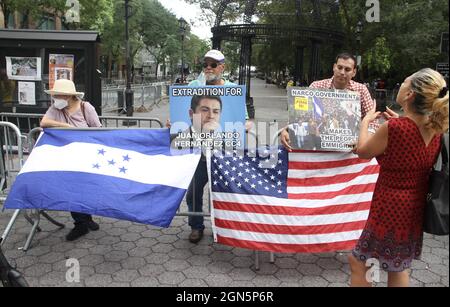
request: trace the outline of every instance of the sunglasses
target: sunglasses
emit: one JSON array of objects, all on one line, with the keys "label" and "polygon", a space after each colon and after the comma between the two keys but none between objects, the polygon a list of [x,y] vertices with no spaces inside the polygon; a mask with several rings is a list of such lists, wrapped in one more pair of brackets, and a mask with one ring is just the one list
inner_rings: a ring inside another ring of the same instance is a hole
[{"label": "sunglasses", "polygon": [[213,63],[209,64],[207,63],[203,63],[203,68],[207,68],[208,66],[214,69],[218,67],[220,65],[217,63]]}]

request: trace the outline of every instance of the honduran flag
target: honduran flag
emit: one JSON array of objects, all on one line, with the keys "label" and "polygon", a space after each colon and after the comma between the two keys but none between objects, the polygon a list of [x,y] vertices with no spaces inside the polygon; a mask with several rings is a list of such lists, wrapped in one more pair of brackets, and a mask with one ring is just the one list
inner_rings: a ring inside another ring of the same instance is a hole
[{"label": "honduran flag", "polygon": [[14,183],[5,203],[6,209],[40,209],[77,212],[126,220],[168,228],[178,208],[191,181],[199,160],[200,154],[190,153],[171,152],[169,129],[153,130],[146,129],[114,130],[79,130],[45,129]]},{"label": "honduran flag", "polygon": [[319,119],[323,117],[324,111],[324,107],[322,102],[320,98],[316,97],[313,97],[314,116],[315,119]]}]

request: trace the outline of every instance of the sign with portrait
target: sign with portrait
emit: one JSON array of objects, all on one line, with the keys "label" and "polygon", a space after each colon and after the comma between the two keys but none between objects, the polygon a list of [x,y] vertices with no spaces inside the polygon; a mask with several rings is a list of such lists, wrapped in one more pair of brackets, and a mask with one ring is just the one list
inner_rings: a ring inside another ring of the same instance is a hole
[{"label": "sign with portrait", "polygon": [[292,147],[296,149],[324,151],[349,151],[358,138],[361,113],[360,94],[355,92],[330,89],[314,89],[310,88],[290,87],[288,91],[289,115],[289,132]]},{"label": "sign with portrait", "polygon": [[245,108],[246,90],[245,86],[237,86],[223,86],[219,87],[213,86],[196,87],[180,86],[174,86],[170,87],[170,107],[171,135],[177,135],[177,139],[171,145],[176,148],[189,148],[202,146],[212,148],[222,147],[228,150],[244,149],[245,133]]},{"label": "sign with portrait", "polygon": [[49,88],[52,89],[55,81],[59,79],[65,79],[73,81],[74,57],[74,55],[66,54],[49,54]]}]

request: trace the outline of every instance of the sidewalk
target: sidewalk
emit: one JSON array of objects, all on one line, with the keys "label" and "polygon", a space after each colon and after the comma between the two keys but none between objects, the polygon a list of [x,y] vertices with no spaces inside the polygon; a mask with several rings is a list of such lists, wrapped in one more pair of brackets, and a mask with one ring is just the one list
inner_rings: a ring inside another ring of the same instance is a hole
[{"label": "sidewalk", "polygon": [[[43,218],[40,225],[43,231],[36,235],[30,248],[26,253],[18,249],[24,244],[31,227],[23,217],[19,218],[4,246],[5,254],[17,268],[21,271],[32,286],[66,286],[70,287],[85,286],[116,286],[233,287],[274,287],[293,286],[323,287],[348,286],[349,280],[349,268],[347,262],[347,253],[305,254],[276,254],[274,264],[269,262],[269,253],[260,252],[260,269],[255,271],[255,255],[252,251],[215,244],[212,238],[210,218],[206,219],[205,238],[198,244],[192,244],[187,239],[190,232],[186,217],[176,217],[169,228],[165,229],[105,218],[96,218],[100,225],[100,230],[89,234],[75,242],[71,243],[65,241],[65,236],[72,226],[71,214],[64,212],[50,212],[51,216],[66,225],[65,229],[59,230]],[[432,286],[449,287],[449,236],[437,237],[425,235],[422,260],[413,262],[411,286],[418,287]],[[264,81],[255,78],[252,92],[255,102],[257,121],[272,122],[276,119],[281,129],[287,120],[285,90],[279,89],[272,85],[265,85]],[[80,266],[80,282],[70,283],[66,281],[67,259],[78,259]],[[163,123],[168,117],[169,104],[164,102],[150,112],[133,114],[140,117],[159,117]],[[13,212],[8,211],[0,214],[0,232],[4,229]],[[382,273],[379,286],[386,286],[386,274]],[[187,211],[186,202],[182,203],[182,211]]]}]

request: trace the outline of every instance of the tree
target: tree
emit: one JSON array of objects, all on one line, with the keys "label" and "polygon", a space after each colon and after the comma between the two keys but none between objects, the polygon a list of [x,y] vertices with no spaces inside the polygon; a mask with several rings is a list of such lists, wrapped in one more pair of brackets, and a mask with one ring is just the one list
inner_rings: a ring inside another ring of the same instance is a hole
[{"label": "tree", "polygon": [[[189,66],[191,68],[191,72],[201,72],[203,68],[202,66],[203,60],[202,62],[203,57],[210,48],[209,42],[201,39],[195,35],[191,33],[187,37],[185,49],[185,58],[186,62]],[[229,62],[229,58],[226,54],[227,58],[227,65]]]},{"label": "tree", "polygon": [[110,26],[113,22],[114,8],[115,0],[79,0],[80,4],[80,23],[79,27],[80,29],[97,31],[101,34],[103,34],[105,30],[106,26]]},{"label": "tree", "polygon": [[0,3],[4,16],[4,26],[6,29],[10,15],[17,11],[23,14],[24,17],[20,26],[20,28],[27,28],[29,19],[37,20],[41,17],[43,12],[47,12],[52,13],[58,16],[62,16],[67,9],[65,5],[67,0],[1,0]]},{"label": "tree", "polygon": [[[364,23],[361,44],[361,50],[365,75],[368,79],[380,77],[392,79],[391,84],[399,82],[414,71],[424,67],[432,67],[444,56],[439,53],[439,43],[441,32],[448,32],[448,2],[444,0],[392,0],[382,2],[380,15],[382,20],[378,23]],[[341,0],[341,10],[343,22],[347,37],[346,47],[352,51],[356,50],[355,29],[358,20],[364,20],[365,15],[360,12],[365,12],[364,2],[356,0]]]},{"label": "tree", "polygon": [[[154,58],[156,62],[156,67],[158,67],[160,63],[165,63],[166,57],[172,57],[178,53],[179,46],[177,40],[178,22],[175,16],[169,12],[156,0],[149,0],[144,1],[142,9],[144,18],[143,19],[139,31],[146,49]],[[155,74],[157,77],[157,68]]]},{"label": "tree", "polygon": [[[200,21],[207,22],[211,27],[214,23],[218,12],[219,6],[222,0],[185,0],[186,3],[199,5],[203,13],[202,15],[198,17]],[[246,0],[238,0],[236,1],[229,1],[223,15],[224,20],[228,22],[235,22],[241,15],[244,12]]]},{"label": "tree", "polygon": [[[111,77],[110,73],[111,71],[111,65],[113,60],[118,63],[124,62],[125,52],[125,9],[123,0],[114,0],[113,11],[112,18],[105,23],[102,39],[103,54],[108,56],[108,77]],[[143,2],[148,0],[134,0],[131,2],[132,6],[131,13],[128,19],[129,25],[129,33],[130,51],[131,63],[139,50],[144,47],[140,33],[141,25],[143,18],[143,12],[139,9],[143,6]],[[119,67],[119,71],[121,71],[121,67]]]}]

